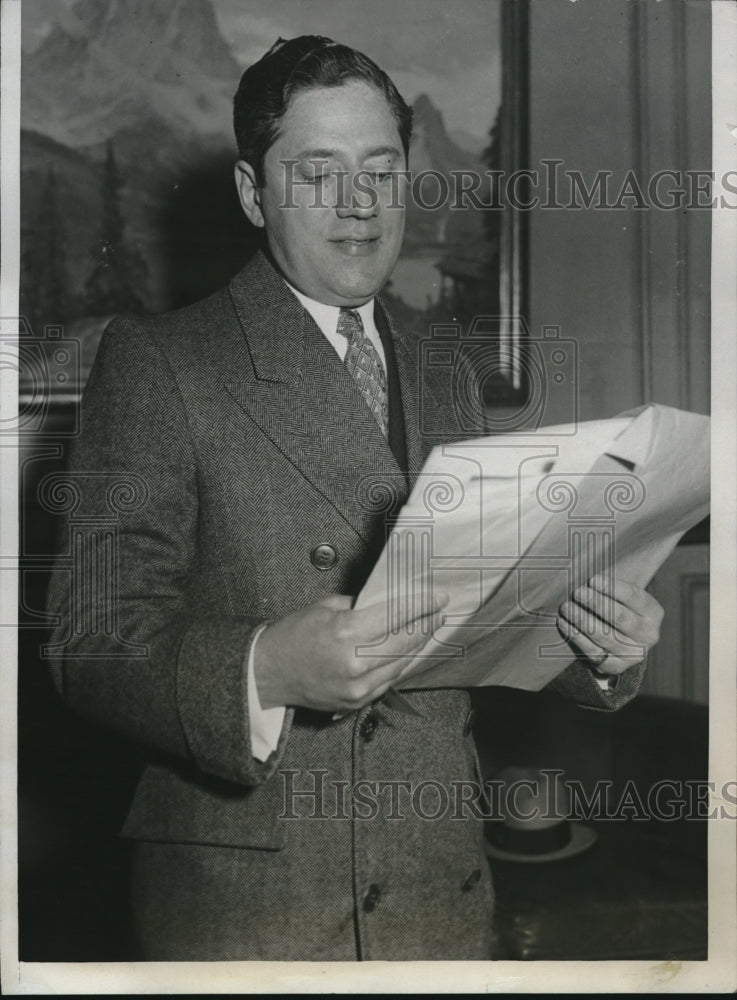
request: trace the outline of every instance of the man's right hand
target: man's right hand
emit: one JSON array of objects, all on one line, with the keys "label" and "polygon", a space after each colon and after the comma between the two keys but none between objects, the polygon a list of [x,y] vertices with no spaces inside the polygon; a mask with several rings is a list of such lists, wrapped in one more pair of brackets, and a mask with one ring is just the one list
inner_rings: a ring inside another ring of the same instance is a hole
[{"label": "man's right hand", "polygon": [[[380,697],[397,679],[442,621],[442,608],[447,604],[447,595],[437,595],[429,613],[400,621],[397,634],[387,634],[387,609],[381,604],[359,610],[352,609],[353,598],[343,595],[331,596],[271,624],[259,636],[255,650],[254,672],[261,705],[264,709],[278,706],[303,707],[324,711],[350,711],[358,709]],[[357,647],[379,643],[383,638],[380,655],[357,654]]]}]

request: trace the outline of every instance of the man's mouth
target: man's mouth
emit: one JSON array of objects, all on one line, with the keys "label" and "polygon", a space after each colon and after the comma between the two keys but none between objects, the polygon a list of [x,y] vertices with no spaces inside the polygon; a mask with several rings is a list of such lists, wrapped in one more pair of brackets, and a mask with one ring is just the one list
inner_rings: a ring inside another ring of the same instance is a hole
[{"label": "man's mouth", "polygon": [[378,234],[374,235],[356,235],[341,237],[337,237],[333,238],[332,242],[345,242],[356,243],[375,242],[380,238]]},{"label": "man's mouth", "polygon": [[369,237],[352,237],[340,238],[331,240],[338,250],[348,255],[354,255],[358,256],[372,253],[378,245],[380,240],[380,236],[373,236]]}]

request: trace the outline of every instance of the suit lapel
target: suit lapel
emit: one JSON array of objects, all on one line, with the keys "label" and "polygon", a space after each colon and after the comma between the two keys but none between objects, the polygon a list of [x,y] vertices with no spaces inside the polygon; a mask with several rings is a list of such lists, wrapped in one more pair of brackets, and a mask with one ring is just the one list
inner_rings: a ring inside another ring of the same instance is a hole
[{"label": "suit lapel", "polygon": [[229,291],[247,343],[253,367],[253,378],[225,383],[227,391],[272,440],[285,456],[343,516],[361,536],[367,539],[388,496],[400,503],[407,497],[404,476],[356,384],[315,323],[263,254],[257,254],[231,283]]}]

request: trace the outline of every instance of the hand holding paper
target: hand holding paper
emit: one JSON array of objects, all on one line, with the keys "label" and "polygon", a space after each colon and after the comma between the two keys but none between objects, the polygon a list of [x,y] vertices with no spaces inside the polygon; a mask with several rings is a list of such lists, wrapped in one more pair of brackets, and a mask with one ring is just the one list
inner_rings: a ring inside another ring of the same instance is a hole
[{"label": "hand holding paper", "polygon": [[[578,587],[561,606],[557,622],[560,632],[582,656],[590,661],[601,674],[618,675],[642,660],[658,641],[663,609],[657,600],[644,589],[622,579],[608,580],[605,574],[591,577],[589,584]],[[642,650],[641,654],[632,650],[638,647]]]},{"label": "hand holding paper", "polygon": [[[379,605],[385,610],[385,636],[378,642],[358,650],[359,656],[381,656],[383,644],[396,632],[403,607],[424,607],[437,589],[451,595],[441,627],[428,633],[420,653],[408,663],[396,685],[398,689],[499,684],[539,690],[581,654],[594,653],[586,638],[610,655],[605,671],[615,673],[643,659],[655,639],[661,612],[643,596],[645,587],[685,531],[708,515],[709,504],[709,418],[653,404],[611,419],[441,445],[432,452],[373,572],[356,603],[357,608]],[[561,636],[559,612],[564,602],[594,601],[596,596],[584,590],[593,576],[605,581],[597,592],[611,598],[615,580],[633,585],[629,597],[622,591],[612,613],[589,620],[570,606],[563,619],[583,634]]]},{"label": "hand holding paper", "polygon": [[385,633],[383,612],[375,606],[355,610],[351,596],[333,595],[268,625],[256,643],[254,668],[260,706],[265,709],[283,705],[299,706],[321,711],[339,710],[343,712],[353,711],[381,697],[398,678],[408,658],[420,651],[427,633],[440,626],[440,613],[447,600],[446,595],[436,593],[430,604],[415,612],[409,609],[379,657],[356,657],[356,647],[379,643]]}]

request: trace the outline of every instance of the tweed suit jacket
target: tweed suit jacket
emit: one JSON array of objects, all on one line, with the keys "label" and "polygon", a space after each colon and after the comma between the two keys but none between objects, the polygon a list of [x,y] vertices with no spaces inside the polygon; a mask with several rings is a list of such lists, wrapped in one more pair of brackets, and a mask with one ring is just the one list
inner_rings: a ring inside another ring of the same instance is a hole
[{"label": "tweed suit jacket", "polygon": [[[419,380],[419,344],[390,325],[400,396],[391,402],[403,419],[407,469],[401,469],[352,379],[315,324],[264,255],[258,253],[225,289],[196,304],[159,317],[115,320],[106,330],[83,398],[82,431],[71,456],[70,473],[82,496],[76,514],[109,520],[117,483],[128,483],[115,506],[114,569],[110,586],[80,588],[63,562],[51,583],[50,607],[60,621],[52,640],[54,682],[70,707],[148,747],[148,759],[122,832],[140,844],[134,898],[144,957],[180,959],[363,959],[487,958],[492,930],[493,891],[482,848],[483,826],[472,813],[453,816],[441,790],[479,778],[466,691],[452,689],[406,692],[418,716],[370,706],[336,720],[327,714],[288,709],[277,749],[264,763],[251,755],[246,663],[255,628],[332,594],[357,594],[385,541],[387,488],[401,506],[437,437],[423,431],[423,407],[433,425],[459,437],[449,386],[433,373]],[[592,708],[615,709],[635,694],[643,670],[630,670],[614,695],[603,694],[584,666],[575,663],[552,686]],[[393,801],[355,805],[353,789],[376,790],[379,783],[399,783],[406,796]],[[318,566],[310,554],[325,543],[338,555],[333,566]],[[106,628],[79,627],[81,620],[107,622]]]}]

